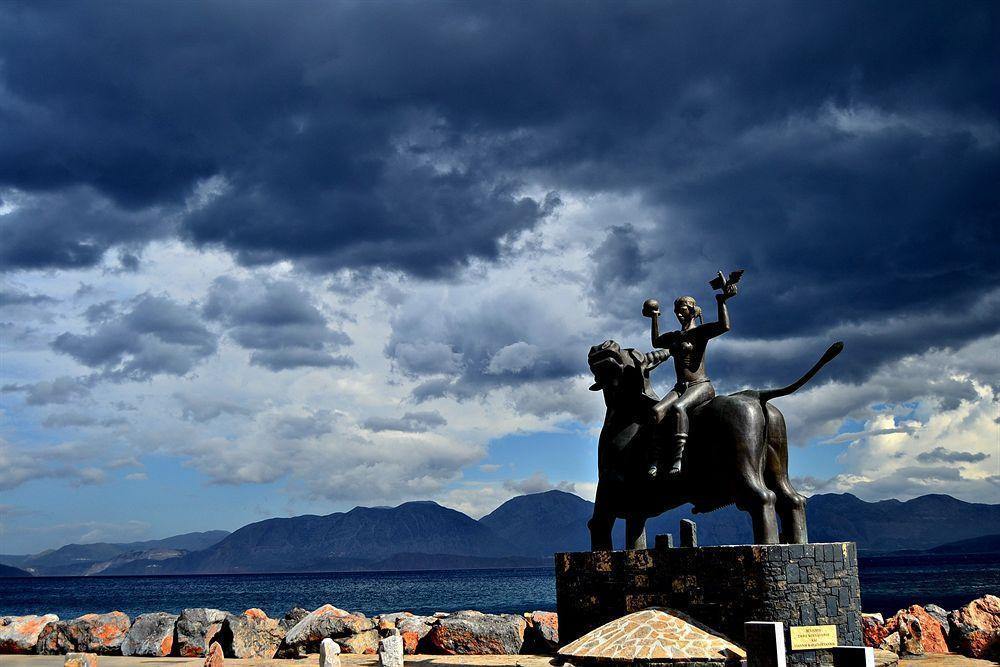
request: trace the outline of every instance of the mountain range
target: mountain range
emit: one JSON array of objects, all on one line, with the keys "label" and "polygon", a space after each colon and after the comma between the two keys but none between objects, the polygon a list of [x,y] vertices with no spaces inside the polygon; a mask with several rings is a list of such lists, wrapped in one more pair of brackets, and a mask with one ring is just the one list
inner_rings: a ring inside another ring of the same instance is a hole
[{"label": "mountain range", "polygon": [[0,563],[36,574],[50,575],[73,575],[120,574],[119,570],[136,561],[151,561],[164,560],[211,547],[230,534],[227,530],[216,530],[204,532],[187,533],[162,539],[127,543],[106,543],[72,544],[31,555],[0,555]]},{"label": "mountain range", "polygon": [[[479,520],[429,501],[405,503],[393,508],[358,507],[347,512],[269,519],[244,526],[231,534],[221,531],[187,534],[160,540],[122,544],[71,545],[29,556],[0,556],[0,563],[43,575],[168,574],[390,570],[549,566],[553,552],[589,550],[589,535],[586,525],[594,504],[571,493],[556,490],[515,497]],[[934,550],[953,552],[995,544],[1000,530],[1000,505],[968,503],[945,495],[927,495],[907,501],[889,500],[869,503],[849,494],[817,494],[808,499],[807,514],[811,542],[854,541],[863,553]],[[689,507],[680,507],[648,521],[646,529],[651,543],[655,534],[677,533],[680,519],[696,520],[700,545],[748,543],[752,534],[748,515],[732,507],[692,517]],[[615,543],[623,543],[621,522],[617,522]]]}]

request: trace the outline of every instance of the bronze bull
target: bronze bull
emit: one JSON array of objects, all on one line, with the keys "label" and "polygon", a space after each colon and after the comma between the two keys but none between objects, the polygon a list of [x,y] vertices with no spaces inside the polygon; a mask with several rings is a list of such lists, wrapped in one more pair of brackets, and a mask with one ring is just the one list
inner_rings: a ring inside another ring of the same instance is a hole
[{"label": "bronze bull", "polygon": [[695,513],[707,512],[732,504],[751,515],[755,544],[807,543],[805,498],[796,492],[789,480],[786,425],[782,413],[767,401],[797,391],[844,348],[841,342],[834,343],[807,373],[788,387],[766,390],[750,390],[716,397],[692,410],[690,441],[684,452],[680,477],[650,478],[646,473],[651,449],[659,438],[665,437],[662,424],[650,418],[650,409],[657,399],[649,386],[648,372],[667,357],[655,351],[645,355],[633,349],[622,350],[614,341],[591,348],[590,365],[607,404],[607,412],[599,442],[599,479],[593,516],[588,524],[593,550],[612,550],[611,531],[616,517],[626,520],[626,548],[645,548],[645,521],[684,503],[693,503]]}]

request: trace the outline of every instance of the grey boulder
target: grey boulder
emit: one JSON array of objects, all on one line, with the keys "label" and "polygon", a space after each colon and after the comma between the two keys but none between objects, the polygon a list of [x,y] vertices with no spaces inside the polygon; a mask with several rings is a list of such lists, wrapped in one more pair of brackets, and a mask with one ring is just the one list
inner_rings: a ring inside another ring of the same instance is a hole
[{"label": "grey boulder", "polygon": [[404,650],[402,637],[398,635],[391,635],[380,640],[377,653],[380,667],[403,667],[404,657]]},{"label": "grey boulder", "polygon": [[362,615],[348,612],[327,604],[311,612],[288,631],[285,636],[282,651],[283,656],[298,657],[317,652],[321,639],[332,638],[345,653],[373,653],[377,650],[378,634],[372,621]]},{"label": "grey boulder", "polygon": [[155,612],[140,615],[135,620],[121,645],[121,653],[126,656],[165,657],[171,655],[174,642],[174,630],[178,615],[162,612]]},{"label": "grey boulder", "polygon": [[493,654],[504,654],[511,655],[520,653],[523,647],[527,624],[524,617],[506,614],[486,614],[476,611],[461,611],[441,619],[439,623],[433,627],[427,637],[428,642],[437,650],[446,654],[486,655]]},{"label": "grey boulder", "polygon": [[175,653],[182,657],[206,657],[209,645],[222,628],[223,623],[230,614],[222,610],[207,608],[189,608],[182,611],[176,623],[176,638]]},{"label": "grey boulder", "polygon": [[271,659],[275,657],[286,632],[278,619],[270,619],[261,609],[253,608],[245,611],[240,615],[230,616],[224,621],[222,630],[219,636],[226,656],[241,658]]}]

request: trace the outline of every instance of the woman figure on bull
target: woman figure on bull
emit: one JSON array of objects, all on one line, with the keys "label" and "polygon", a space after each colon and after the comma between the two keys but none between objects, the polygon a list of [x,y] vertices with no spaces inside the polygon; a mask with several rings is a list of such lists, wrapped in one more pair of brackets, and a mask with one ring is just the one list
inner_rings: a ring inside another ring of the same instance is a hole
[{"label": "woman figure on bull", "polygon": [[[704,324],[701,317],[701,310],[692,296],[683,296],[674,301],[674,313],[681,326],[680,330],[659,334],[659,303],[652,298],[643,303],[643,315],[651,318],[651,337],[653,347],[665,350],[673,357],[677,382],[670,392],[652,408],[652,422],[660,423],[669,416],[673,426],[673,456],[667,476],[674,479],[681,474],[683,453],[688,439],[688,411],[714,398],[715,391],[705,371],[705,355],[708,341],[731,330],[726,301],[737,294],[736,280],[720,285],[723,291],[716,295],[718,310],[718,321]],[[654,441],[651,462],[648,471],[650,478],[656,478],[661,465],[662,445],[659,438]]]}]

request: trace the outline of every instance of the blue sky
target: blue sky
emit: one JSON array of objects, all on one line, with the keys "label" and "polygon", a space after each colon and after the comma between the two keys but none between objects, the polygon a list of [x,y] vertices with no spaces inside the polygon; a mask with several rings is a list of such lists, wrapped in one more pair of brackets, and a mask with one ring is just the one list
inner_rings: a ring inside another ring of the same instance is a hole
[{"label": "blue sky", "polygon": [[998,195],[999,152],[997,10],[991,3],[894,3],[311,3],[291,12],[278,3],[9,3],[0,6],[0,411],[0,553],[31,552],[73,541],[124,541],[240,525],[262,518],[431,499],[480,517],[513,495],[559,487],[592,497],[603,404],[588,388],[586,350],[608,337],[645,350],[649,340],[641,302],[692,294],[714,315],[709,280],[718,269],[746,268],[740,293],[730,304],[734,329],[709,349],[708,370],[720,391],[785,384],[805,371],[833,340],[845,340],[846,351],[804,390],[777,402],[788,418],[795,482],[803,492],[850,492],[870,500],[944,492],[969,501],[1000,502]]}]

